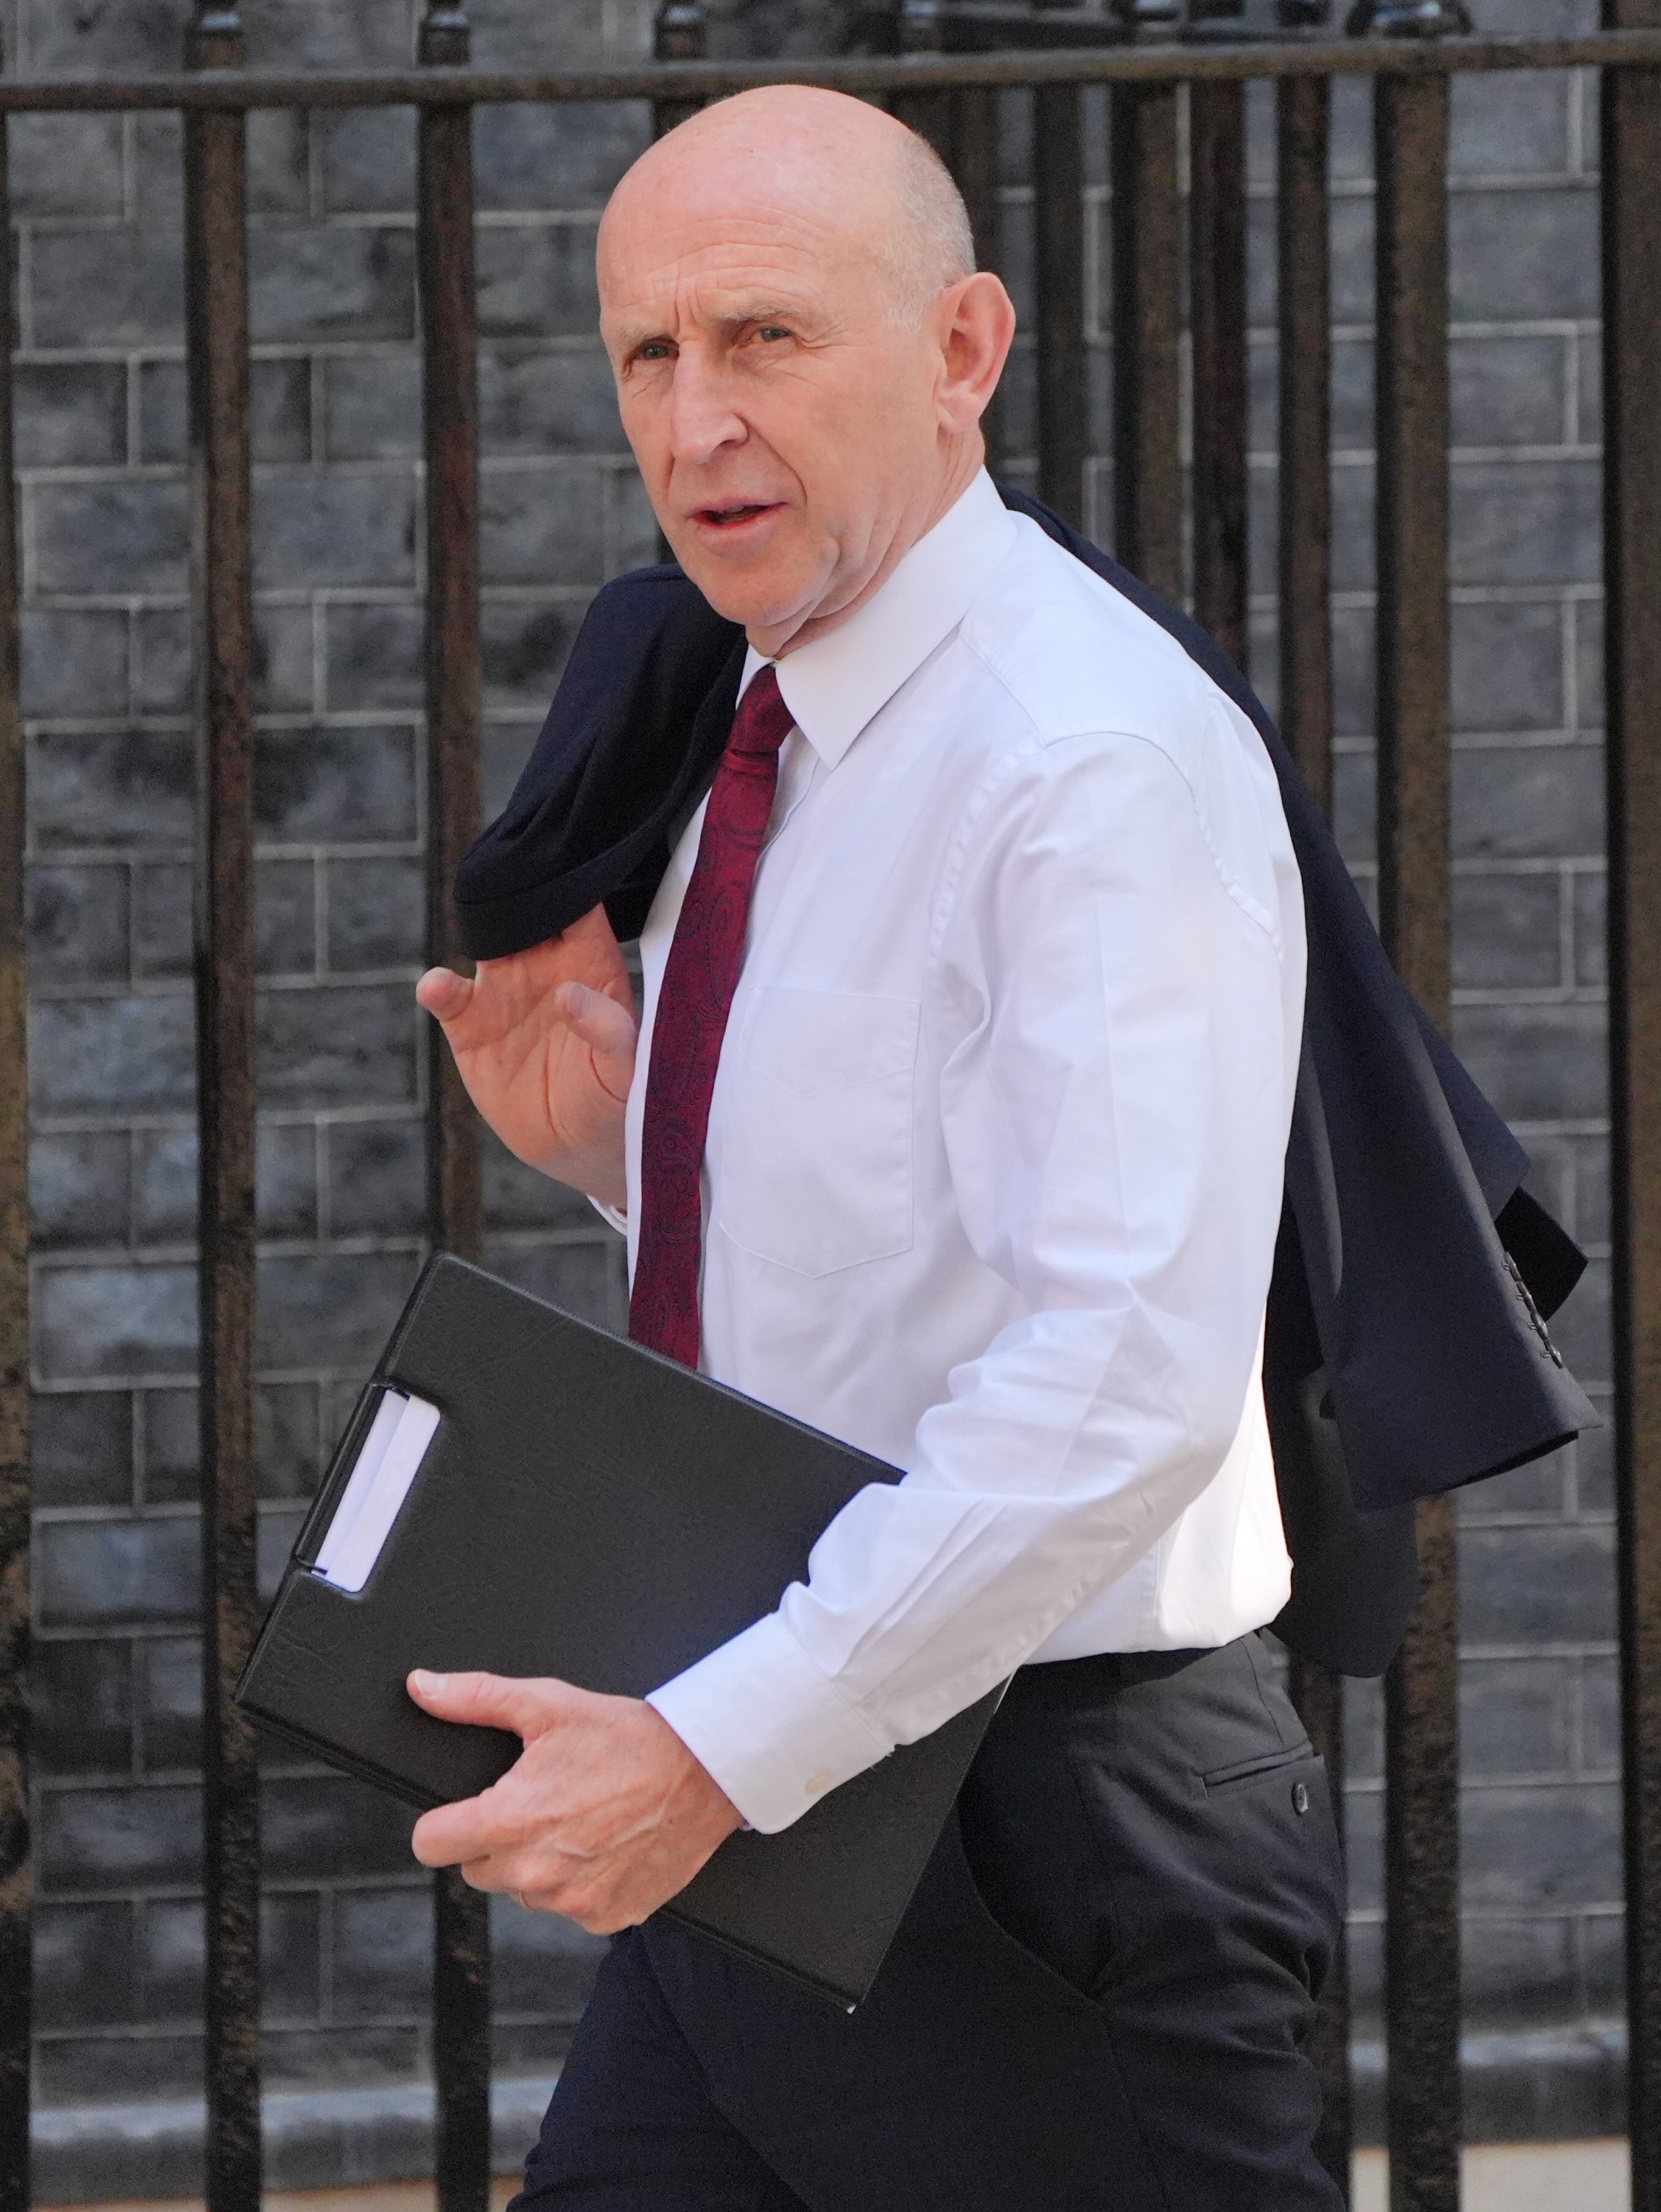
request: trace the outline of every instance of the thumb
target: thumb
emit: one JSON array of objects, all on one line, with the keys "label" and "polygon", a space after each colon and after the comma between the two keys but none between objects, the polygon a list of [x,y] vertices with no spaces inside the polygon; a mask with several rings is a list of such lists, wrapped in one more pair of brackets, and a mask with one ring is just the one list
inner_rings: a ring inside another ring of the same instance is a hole
[{"label": "thumb", "polygon": [[426,971],[415,985],[416,1003],[442,1023],[454,1020],[470,1004],[474,987],[470,980],[445,967],[435,967]]},{"label": "thumb", "polygon": [[439,1673],[417,1668],[408,1675],[406,1686],[413,1700],[434,1717],[452,1723],[491,1727],[511,1731],[527,1741],[546,1730],[559,1716],[565,1686],[550,1680],[507,1678],[480,1671]]},{"label": "thumb", "polygon": [[558,987],[554,1007],[573,1031],[591,1049],[600,1081],[618,1098],[626,1097],[633,1070],[638,1030],[632,1012],[607,994],[573,981]]}]

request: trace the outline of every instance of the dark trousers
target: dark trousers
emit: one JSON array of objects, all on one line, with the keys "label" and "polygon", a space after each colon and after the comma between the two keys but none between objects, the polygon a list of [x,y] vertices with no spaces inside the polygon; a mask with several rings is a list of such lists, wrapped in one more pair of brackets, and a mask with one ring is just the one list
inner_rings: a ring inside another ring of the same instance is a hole
[{"label": "dark trousers", "polygon": [[1253,1636],[1213,1652],[1117,1656],[1029,1668],[1015,1677],[875,1988],[852,2016],[664,1921],[623,1935],[609,1952],[528,2166],[517,2212],[578,2207],[585,2212],[1337,2212],[1343,2199],[1311,2154],[1320,2094],[1304,2047],[1342,1919],[1342,1875],[1325,1773]]}]

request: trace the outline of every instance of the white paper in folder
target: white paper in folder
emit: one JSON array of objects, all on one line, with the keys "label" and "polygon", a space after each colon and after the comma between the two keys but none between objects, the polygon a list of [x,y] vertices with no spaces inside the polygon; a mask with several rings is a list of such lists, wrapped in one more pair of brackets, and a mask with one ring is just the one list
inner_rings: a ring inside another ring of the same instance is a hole
[{"label": "white paper in folder", "polygon": [[313,1571],[333,1584],[351,1593],[362,1590],[440,1421],[439,1407],[419,1397],[389,1389],[385,1392],[317,1556]]}]

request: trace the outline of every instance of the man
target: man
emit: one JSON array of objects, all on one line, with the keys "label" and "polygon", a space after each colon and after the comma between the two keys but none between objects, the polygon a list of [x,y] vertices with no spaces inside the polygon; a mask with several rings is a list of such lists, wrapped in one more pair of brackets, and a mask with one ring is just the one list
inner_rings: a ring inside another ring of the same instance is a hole
[{"label": "man", "polygon": [[[961,203],[928,148],[888,117],[841,96],[780,87],[706,109],[643,155],[614,195],[598,241],[602,321],[627,432],[673,551],[713,607],[749,632],[745,685],[710,796],[686,826],[642,935],[642,1015],[602,910],[531,951],[421,982],[480,1109],[513,1151],[627,1219],[633,1334],[903,1468],[837,1516],[779,1610],[641,1703],[482,1676],[410,1678],[427,1711],[518,1730],[524,1755],[495,1789],[417,1824],[417,1856],[620,1937],[606,1960],[527,2173],[526,2203],[602,2207],[1194,2207],[1309,2212],[1342,2201],[1309,2150],[1319,2100],[1301,2045],[1340,1923],[1339,1867],[1324,1778],[1256,1641],[1289,1588],[1260,1382],[1262,1338],[1300,1042],[1305,953],[1299,879],[1271,768],[1250,721],[1161,629],[1001,502],[985,476],[979,424],[1014,333],[1008,295],[973,264]],[[872,1996],[850,2018],[648,1917],[743,1820],[769,1831],[1020,1670]]]}]

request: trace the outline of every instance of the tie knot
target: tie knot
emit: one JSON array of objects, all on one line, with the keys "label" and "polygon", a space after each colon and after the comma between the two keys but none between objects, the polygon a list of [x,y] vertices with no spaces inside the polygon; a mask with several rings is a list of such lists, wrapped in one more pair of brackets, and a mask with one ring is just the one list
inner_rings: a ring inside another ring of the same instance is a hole
[{"label": "tie knot", "polygon": [[737,709],[729,743],[730,752],[761,760],[776,754],[793,725],[793,718],[781,695],[775,665],[769,663],[759,670],[745,690]]}]

